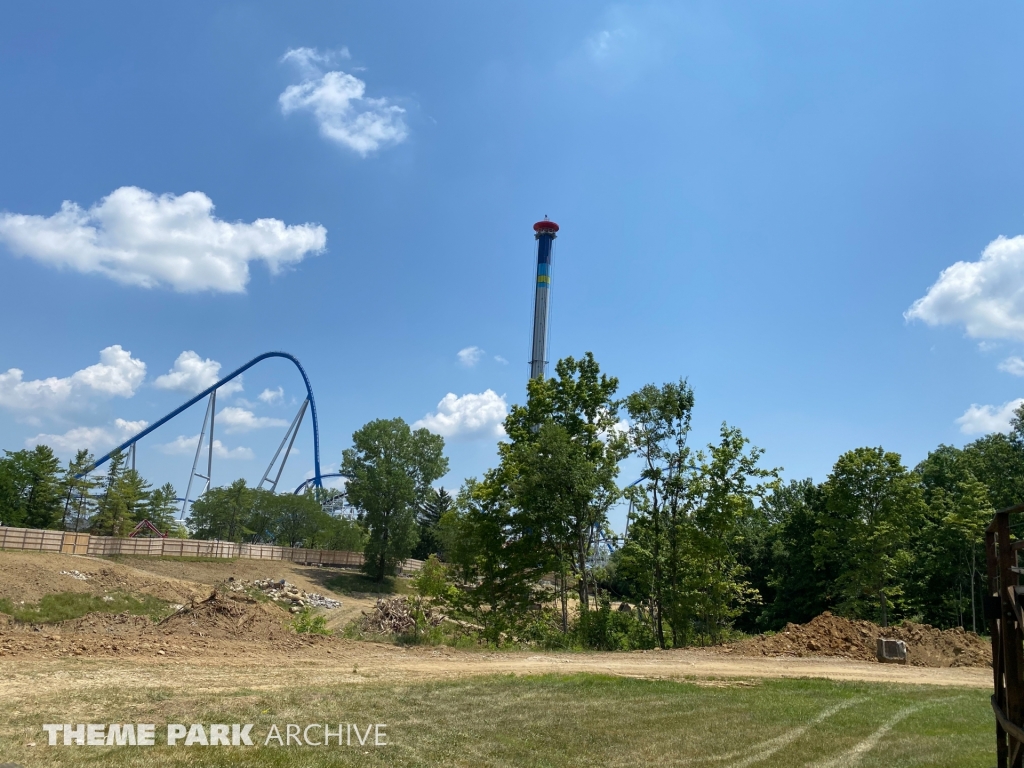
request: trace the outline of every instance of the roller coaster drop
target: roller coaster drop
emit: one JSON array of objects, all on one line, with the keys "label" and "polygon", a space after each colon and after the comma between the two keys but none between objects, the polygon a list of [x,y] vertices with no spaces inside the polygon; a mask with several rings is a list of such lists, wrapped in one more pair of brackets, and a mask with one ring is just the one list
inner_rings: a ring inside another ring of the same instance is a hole
[{"label": "roller coaster drop", "polygon": [[[85,475],[107,462],[115,453],[127,451],[133,469],[135,464],[135,447],[138,441],[145,437],[204,398],[210,397],[201,432],[199,436],[196,454],[183,503],[182,510],[183,516],[188,505],[193,481],[196,477],[205,480],[204,491],[210,487],[214,444],[214,423],[216,407],[216,393],[219,388],[237,377],[256,364],[268,358],[283,358],[293,363],[302,377],[307,394],[257,488],[270,480],[270,490],[275,491],[307,409],[311,412],[314,446],[314,477],[300,485],[296,492],[300,492],[311,485],[317,488],[323,488],[320,464],[318,423],[315,402],[308,376],[297,358],[285,352],[273,351],[261,354],[218,381],[154,423],[141,431],[95,462],[78,476]],[[208,442],[207,475],[200,475],[196,471],[209,425]],[[275,477],[271,481],[270,476],[279,457],[281,457]]]}]

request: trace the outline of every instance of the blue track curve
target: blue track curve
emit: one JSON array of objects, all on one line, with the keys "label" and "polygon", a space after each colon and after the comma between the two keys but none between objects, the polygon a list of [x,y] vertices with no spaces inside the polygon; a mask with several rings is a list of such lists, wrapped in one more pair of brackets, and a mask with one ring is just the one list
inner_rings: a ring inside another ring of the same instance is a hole
[{"label": "blue track curve", "polygon": [[322,477],[320,467],[318,422],[315,402],[308,376],[298,359],[285,352],[272,351],[264,353],[254,358],[151,425],[102,457],[79,475],[87,474],[108,461],[113,454],[129,447],[210,394],[219,387],[235,378],[256,364],[268,358],[282,358],[293,362],[303,379],[311,409],[314,440],[314,452],[315,472],[313,480],[316,487],[322,487]]},{"label": "blue track curve", "polygon": [[[296,495],[308,488],[310,483],[315,482],[315,478],[311,478],[303,481],[294,491],[294,495]],[[328,473],[321,475],[321,478],[325,478],[342,477],[352,479],[352,476],[344,473]]]}]

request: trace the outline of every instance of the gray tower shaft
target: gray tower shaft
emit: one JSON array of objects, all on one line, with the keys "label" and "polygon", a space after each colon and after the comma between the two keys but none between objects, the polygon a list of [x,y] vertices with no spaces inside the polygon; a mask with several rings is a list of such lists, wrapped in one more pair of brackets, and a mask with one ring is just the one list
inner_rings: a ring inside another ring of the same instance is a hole
[{"label": "gray tower shaft", "polygon": [[546,373],[549,314],[553,241],[556,237],[559,228],[557,224],[546,219],[534,225],[535,235],[537,242],[537,265],[530,374],[531,378],[544,377]]}]

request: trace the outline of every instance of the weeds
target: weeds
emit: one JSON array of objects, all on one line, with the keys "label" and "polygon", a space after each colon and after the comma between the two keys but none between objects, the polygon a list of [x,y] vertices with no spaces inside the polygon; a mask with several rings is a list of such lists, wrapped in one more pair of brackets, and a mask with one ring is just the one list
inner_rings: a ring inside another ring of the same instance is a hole
[{"label": "weeds", "polygon": [[302,634],[331,635],[331,631],[326,627],[326,617],[307,606],[302,609],[295,617],[292,622],[292,627],[297,633]]},{"label": "weeds", "polygon": [[26,623],[53,623],[75,619],[90,613],[125,613],[148,616],[154,621],[158,621],[173,613],[170,603],[150,595],[135,596],[122,593],[114,593],[100,596],[83,593],[67,592],[47,595],[34,604],[27,603],[16,605],[9,599],[0,599],[0,613],[11,615],[15,620]]}]

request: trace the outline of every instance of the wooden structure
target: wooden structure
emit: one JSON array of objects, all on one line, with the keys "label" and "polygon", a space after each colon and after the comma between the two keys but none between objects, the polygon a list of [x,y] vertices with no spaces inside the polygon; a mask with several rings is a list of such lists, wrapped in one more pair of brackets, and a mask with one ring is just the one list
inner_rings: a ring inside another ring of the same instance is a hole
[{"label": "wooden structure", "polygon": [[1020,575],[1024,570],[1018,563],[1018,554],[1024,547],[1024,540],[1015,541],[1011,529],[1015,520],[1024,522],[1024,503],[996,513],[986,532],[986,546],[988,586],[984,607],[992,641],[994,692],[991,702],[996,721],[997,768],[1021,768],[1024,757],[1024,651],[1024,585],[1020,585]]},{"label": "wooden structure", "polygon": [[[160,538],[127,538],[96,536],[84,533],[29,529],[0,526],[0,549],[26,550],[98,556],[125,555],[135,556],[281,560],[302,564],[350,567],[360,567],[363,563],[363,554],[359,552],[283,547],[265,544],[250,544],[190,539]],[[420,570],[423,561],[408,558],[401,566],[402,573],[414,573]]]}]

